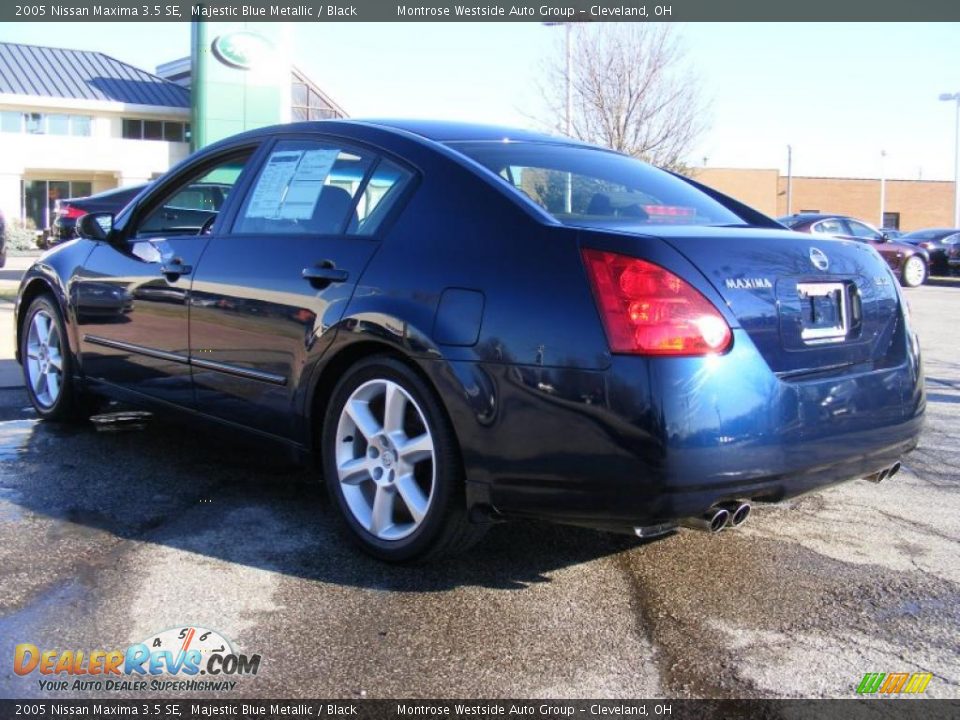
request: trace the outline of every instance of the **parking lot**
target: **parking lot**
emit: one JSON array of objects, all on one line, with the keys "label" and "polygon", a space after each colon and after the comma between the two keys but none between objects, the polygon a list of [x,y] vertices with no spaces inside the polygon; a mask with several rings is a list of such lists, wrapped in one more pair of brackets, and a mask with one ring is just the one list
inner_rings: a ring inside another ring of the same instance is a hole
[{"label": "parking lot", "polygon": [[[82,691],[53,695],[11,669],[14,644],[28,642],[49,649],[107,649],[123,647],[170,628],[192,625],[218,630],[244,652],[263,655],[259,674],[241,680],[234,697],[851,697],[865,672],[931,672],[927,696],[960,698],[960,339],[956,328],[960,283],[936,280],[907,294],[924,351],[929,405],[924,439],[894,480],[877,485],[860,480],[776,506],[758,506],[744,528],[714,536],[688,531],[646,545],[632,538],[531,523],[500,525],[468,556],[427,567],[395,568],[365,558],[340,536],[332,509],[309,474],[248,443],[210,436],[157,417],[142,429],[116,432],[38,423],[21,387],[0,390],[0,697],[83,697]],[[9,366],[8,324],[3,325],[3,361]]]}]

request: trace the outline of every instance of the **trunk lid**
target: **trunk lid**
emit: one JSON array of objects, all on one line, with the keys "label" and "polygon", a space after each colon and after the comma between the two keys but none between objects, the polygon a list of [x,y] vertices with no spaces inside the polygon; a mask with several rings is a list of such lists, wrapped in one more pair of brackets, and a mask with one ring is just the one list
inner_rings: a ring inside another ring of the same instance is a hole
[{"label": "trunk lid", "polygon": [[867,363],[886,365],[897,360],[897,347],[903,354],[903,344],[893,342],[901,331],[897,285],[879,254],[869,244],[783,231],[754,228],[711,228],[683,226],[644,227],[641,231],[661,238],[693,263],[720,294],[774,372],[783,375],[800,375]]}]

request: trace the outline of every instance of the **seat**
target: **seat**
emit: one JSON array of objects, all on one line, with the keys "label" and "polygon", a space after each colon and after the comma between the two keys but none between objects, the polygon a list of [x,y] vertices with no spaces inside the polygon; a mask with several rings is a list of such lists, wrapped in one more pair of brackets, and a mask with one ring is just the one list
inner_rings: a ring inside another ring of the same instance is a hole
[{"label": "seat", "polygon": [[596,193],[591,198],[586,210],[586,215],[607,216],[614,216],[614,211],[611,200],[608,195],[601,193]]},{"label": "seat", "polygon": [[351,209],[353,202],[353,198],[347,190],[333,185],[325,185],[322,190],[317,201],[312,217],[304,224],[307,232],[313,234],[335,234],[340,232],[345,218],[350,212],[351,216],[347,228],[348,233],[354,231],[358,224],[357,212]]}]

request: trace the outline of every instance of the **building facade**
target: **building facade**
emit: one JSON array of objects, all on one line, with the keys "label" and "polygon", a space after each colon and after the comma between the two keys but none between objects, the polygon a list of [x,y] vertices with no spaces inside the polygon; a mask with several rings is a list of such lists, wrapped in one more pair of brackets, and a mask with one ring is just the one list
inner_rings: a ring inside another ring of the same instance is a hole
[{"label": "building facade", "polygon": [[190,118],[189,90],[99,52],[81,51],[0,42],[0,208],[7,218],[25,219],[39,229],[49,228],[57,199],[86,195],[116,187],[144,182],[160,174],[189,154]]},{"label": "building facade", "polygon": [[693,168],[692,177],[773,217],[800,212],[834,213],[856,217],[876,226],[907,231],[935,227],[951,227],[953,223],[954,183],[948,181],[886,180],[882,216],[881,211],[881,180],[876,178],[793,177],[790,190],[790,208],[788,208],[788,179],[775,169],[706,168]]},{"label": "building facade", "polygon": [[[102,53],[0,42],[0,207],[6,218],[20,218],[39,230],[50,228],[58,200],[151,181],[188,156],[191,150],[191,65],[189,57],[163,64],[152,74]],[[291,69],[289,120],[311,120],[346,117],[347,113],[298,69]]]}]

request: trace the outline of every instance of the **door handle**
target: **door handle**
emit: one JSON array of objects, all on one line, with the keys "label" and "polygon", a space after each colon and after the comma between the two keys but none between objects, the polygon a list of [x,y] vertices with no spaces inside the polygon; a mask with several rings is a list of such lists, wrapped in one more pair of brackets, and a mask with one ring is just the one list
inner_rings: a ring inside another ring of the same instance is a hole
[{"label": "door handle", "polygon": [[181,276],[189,275],[192,270],[191,266],[183,264],[182,261],[176,259],[170,262],[162,264],[160,269],[162,274],[174,280]]},{"label": "door handle", "polygon": [[333,262],[326,260],[312,267],[307,267],[302,270],[302,277],[307,280],[316,287],[324,287],[329,284],[345,282],[349,276],[349,272],[335,267]]}]

